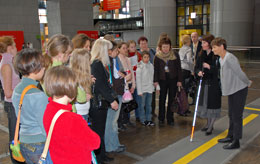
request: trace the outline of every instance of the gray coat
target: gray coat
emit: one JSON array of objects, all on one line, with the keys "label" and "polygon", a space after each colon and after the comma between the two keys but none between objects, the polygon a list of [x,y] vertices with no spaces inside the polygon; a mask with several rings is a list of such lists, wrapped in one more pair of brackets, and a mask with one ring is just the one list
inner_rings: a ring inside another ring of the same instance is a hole
[{"label": "gray coat", "polygon": [[249,86],[250,84],[250,82],[246,75],[242,70],[239,63],[238,59],[232,54],[229,52],[227,52],[223,60],[220,58],[221,69],[220,71],[221,83],[222,95],[224,96],[231,95],[236,92]]}]

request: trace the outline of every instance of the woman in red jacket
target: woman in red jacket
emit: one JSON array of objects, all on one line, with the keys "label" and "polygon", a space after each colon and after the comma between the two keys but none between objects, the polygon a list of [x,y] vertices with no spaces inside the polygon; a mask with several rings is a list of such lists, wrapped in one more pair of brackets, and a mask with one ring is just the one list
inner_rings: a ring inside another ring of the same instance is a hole
[{"label": "woman in red jacket", "polygon": [[[50,155],[53,163],[61,164],[69,164],[73,163],[82,164],[91,164],[91,153],[94,149],[98,149],[100,145],[100,137],[93,131],[89,128],[86,121],[79,115],[75,113],[71,112],[64,112],[58,119],[55,124],[51,138],[49,149]],[[70,68],[63,66],[56,66],[48,70],[44,78],[44,86],[46,87],[46,91],[50,97],[49,99],[49,103],[46,108],[43,119],[44,126],[46,133],[48,133],[52,120],[55,114],[61,109],[71,111],[73,106],[69,103],[77,96],[77,83],[75,75]]]}]

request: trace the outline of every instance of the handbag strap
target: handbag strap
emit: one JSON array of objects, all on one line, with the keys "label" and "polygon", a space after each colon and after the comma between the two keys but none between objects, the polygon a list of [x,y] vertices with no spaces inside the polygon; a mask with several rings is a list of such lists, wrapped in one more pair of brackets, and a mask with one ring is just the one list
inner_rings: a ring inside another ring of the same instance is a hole
[{"label": "handbag strap", "polygon": [[19,130],[21,111],[23,101],[24,97],[28,90],[32,89],[33,88],[38,88],[34,85],[29,85],[25,88],[24,88],[23,92],[22,92],[19,104],[19,108],[17,118],[15,133],[14,140],[14,145],[17,145],[18,141]]},{"label": "handbag strap", "polygon": [[43,152],[41,156],[41,159],[46,159],[47,154],[51,138],[53,130],[55,123],[62,113],[63,114],[65,112],[69,112],[68,110],[64,110],[62,109],[58,111],[53,118],[50,126],[47,138],[45,144]]}]

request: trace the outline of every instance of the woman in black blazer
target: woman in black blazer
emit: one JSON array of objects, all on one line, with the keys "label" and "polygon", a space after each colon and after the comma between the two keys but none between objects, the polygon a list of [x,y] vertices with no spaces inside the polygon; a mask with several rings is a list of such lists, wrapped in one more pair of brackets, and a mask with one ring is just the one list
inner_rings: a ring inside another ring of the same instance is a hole
[{"label": "woman in black blazer", "polygon": [[[93,93],[94,97],[101,97],[110,104],[112,109],[117,110],[118,108],[118,104],[115,97],[113,95],[113,91],[109,81],[109,70],[105,69],[110,66],[109,65],[110,61],[109,62],[108,50],[112,48],[112,44],[111,42],[104,39],[100,39],[96,40],[93,46],[91,53],[91,73],[96,79],[94,86]],[[104,163],[110,161],[114,159],[108,157],[105,155],[105,151],[104,136],[106,123],[107,113],[108,108],[106,107],[100,107],[96,104],[98,103],[93,103],[91,108],[90,111],[90,116],[92,120],[92,129],[100,136],[101,140],[101,144],[99,149],[95,151],[98,163]]]},{"label": "woman in black blazer", "polygon": [[215,56],[213,52],[210,44],[214,37],[213,35],[205,35],[202,39],[202,50],[198,57],[198,59],[196,63],[195,70],[197,74],[199,77],[203,77],[202,83],[202,87],[199,100],[198,115],[202,118],[207,118],[207,125],[203,128],[200,130],[205,131],[206,131],[205,135],[211,135],[213,130],[213,126],[216,119],[220,117],[221,107],[221,94],[220,81],[220,77],[219,73],[220,69],[219,57]]}]

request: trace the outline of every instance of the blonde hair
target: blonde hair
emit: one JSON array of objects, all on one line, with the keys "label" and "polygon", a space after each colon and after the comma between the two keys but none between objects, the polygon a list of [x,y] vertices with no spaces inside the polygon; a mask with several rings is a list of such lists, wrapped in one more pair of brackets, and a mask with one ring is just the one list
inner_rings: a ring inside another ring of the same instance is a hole
[{"label": "blonde hair", "polygon": [[64,53],[70,48],[72,48],[72,43],[68,37],[64,35],[60,34],[56,34],[51,37],[46,46],[46,55],[45,53],[46,62],[47,66],[50,66],[52,63],[52,58],[57,56],[60,53]]},{"label": "blonde hair", "polygon": [[75,49],[72,53],[72,55],[70,59],[70,67],[75,74],[76,74],[76,78],[79,85],[84,89],[86,93],[91,94],[91,83],[92,85],[91,76],[90,59],[90,54],[88,51],[88,50],[82,48],[80,49]]},{"label": "blonde hair", "polygon": [[92,64],[94,60],[100,60],[105,67],[107,65],[110,64],[110,62],[108,54],[108,50],[111,49],[112,49],[113,46],[111,42],[105,39],[100,39],[102,38],[98,39],[97,39],[94,44],[91,51],[91,62]]},{"label": "blonde hair", "polygon": [[5,53],[7,51],[7,47],[10,46],[12,46],[14,42],[14,38],[11,36],[4,36],[0,37],[0,43],[2,43],[1,48],[1,53]]},{"label": "blonde hair", "polygon": [[66,95],[67,96],[72,99],[73,99],[76,97],[77,93],[77,86],[78,86],[75,73],[68,67],[64,66],[57,66],[49,69],[48,69],[44,78],[44,85],[47,93],[50,97],[54,97],[55,96],[59,98],[60,98]]},{"label": "blonde hair", "polygon": [[191,39],[189,35],[183,35],[182,37],[182,41],[183,45],[185,45],[190,42],[191,42]]}]

